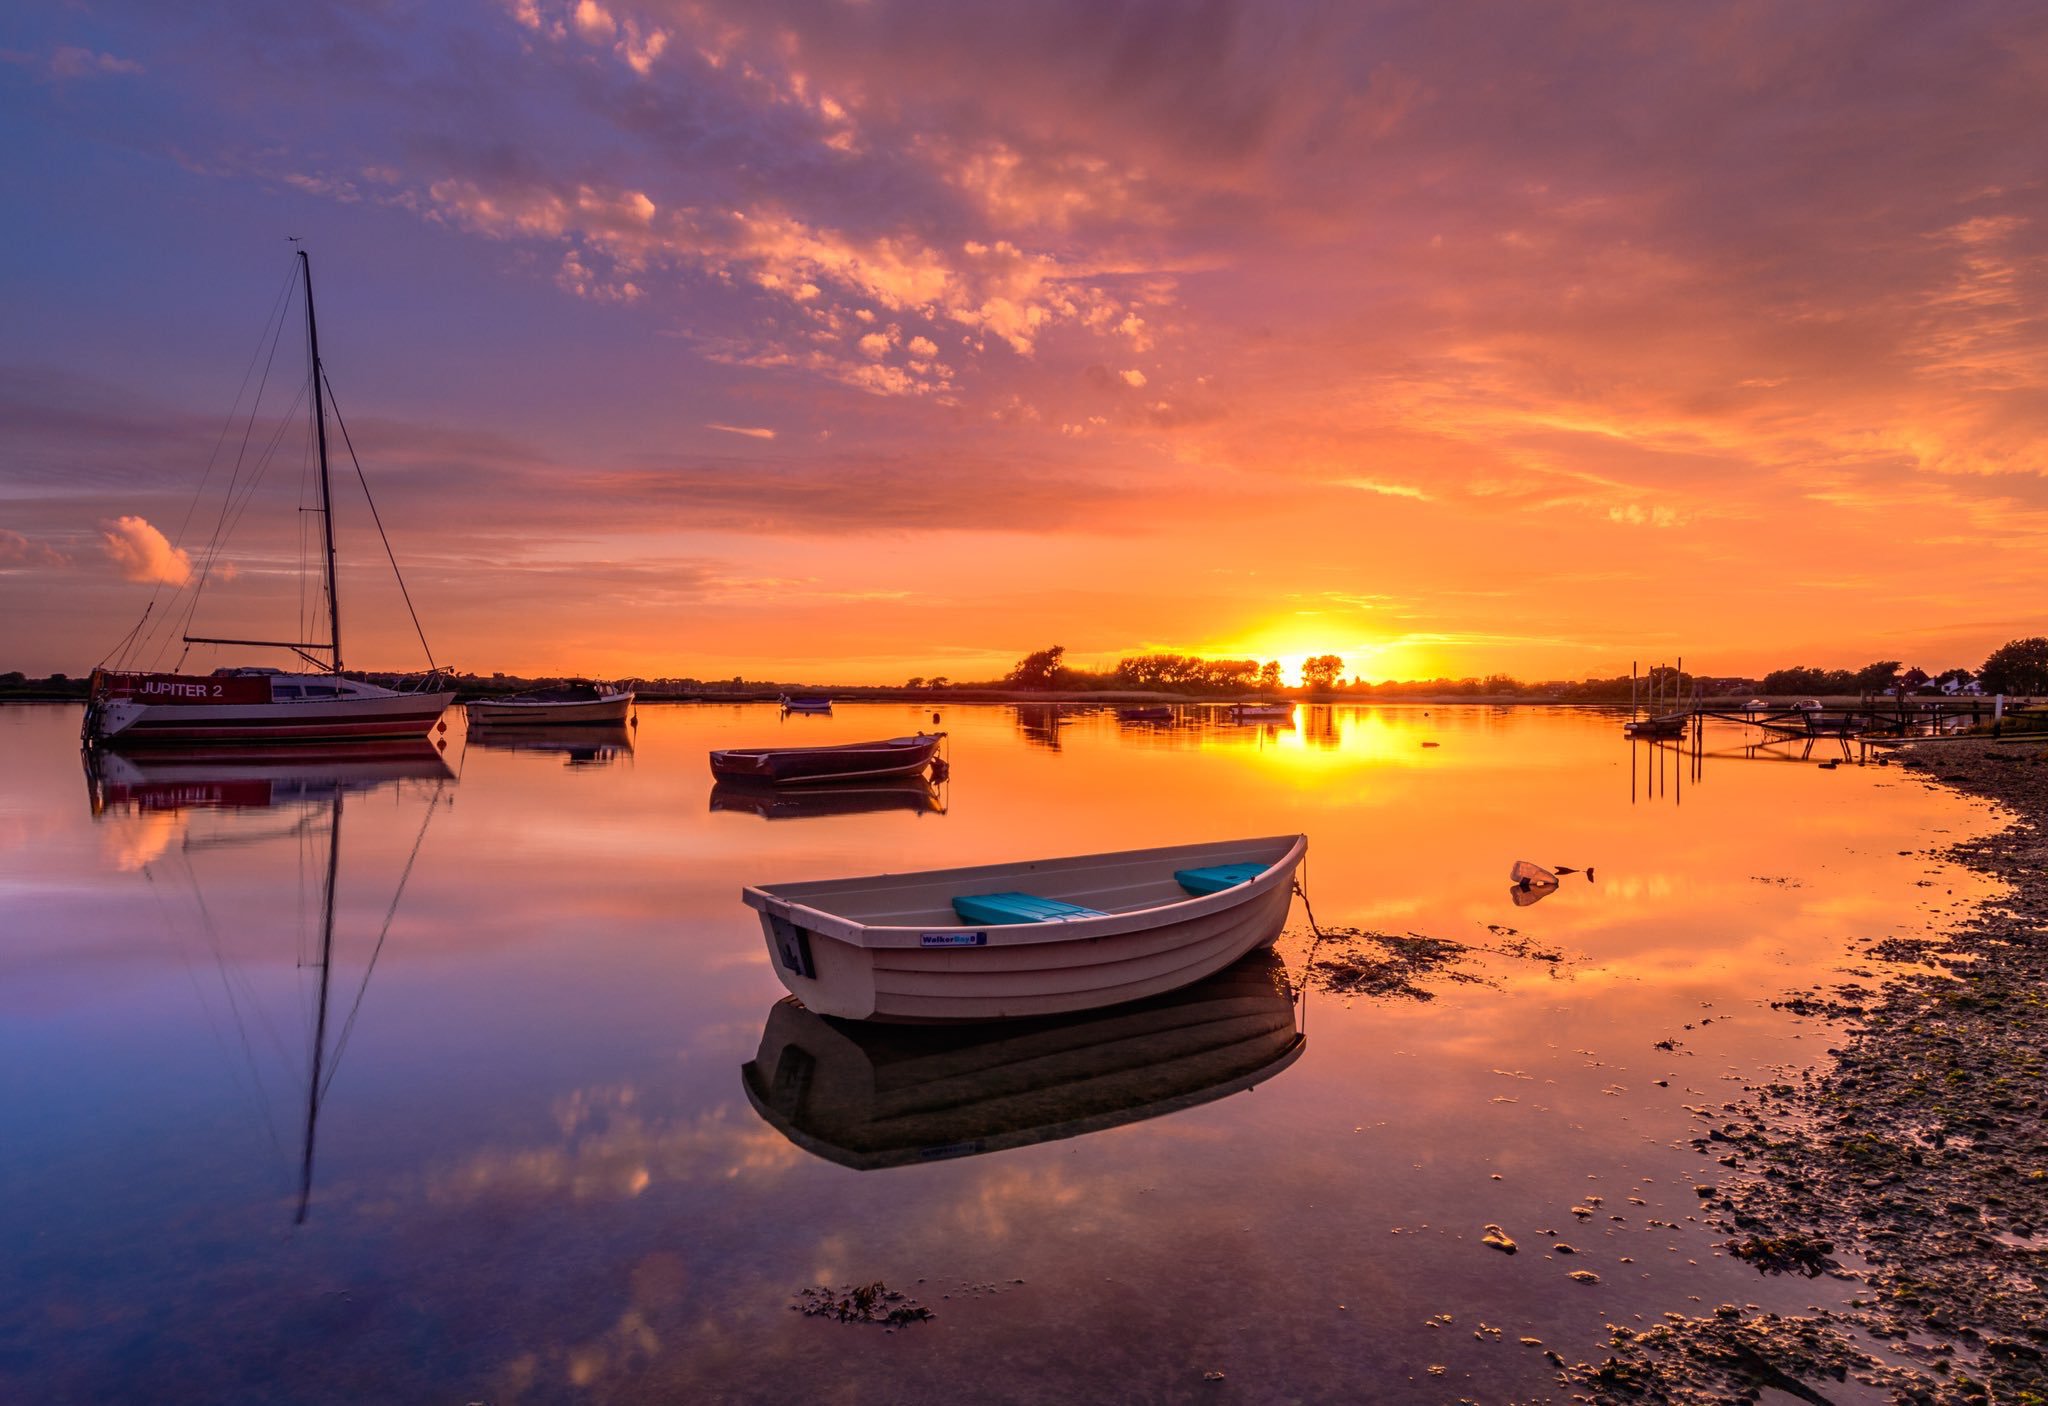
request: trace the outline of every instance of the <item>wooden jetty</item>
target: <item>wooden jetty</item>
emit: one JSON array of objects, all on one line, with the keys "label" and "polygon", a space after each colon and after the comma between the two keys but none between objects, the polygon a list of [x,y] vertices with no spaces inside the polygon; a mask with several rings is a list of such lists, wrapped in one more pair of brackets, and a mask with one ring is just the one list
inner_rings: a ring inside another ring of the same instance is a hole
[{"label": "wooden jetty", "polygon": [[1909,702],[1902,700],[1864,700],[1856,703],[1805,708],[1790,705],[1761,708],[1696,705],[1693,711],[1695,718],[1733,722],[1792,737],[1855,736],[1903,738],[1916,735],[1933,736],[1973,728],[1992,716],[1993,699],[1942,699]]}]

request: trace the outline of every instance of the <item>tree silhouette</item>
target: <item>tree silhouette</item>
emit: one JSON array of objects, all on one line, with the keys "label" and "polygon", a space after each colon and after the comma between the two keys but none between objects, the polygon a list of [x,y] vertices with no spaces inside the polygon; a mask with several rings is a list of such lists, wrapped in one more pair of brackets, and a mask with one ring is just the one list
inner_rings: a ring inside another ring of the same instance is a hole
[{"label": "tree silhouette", "polygon": [[1324,654],[1307,659],[1302,666],[1302,685],[1310,691],[1329,690],[1344,668],[1343,659],[1333,654]]},{"label": "tree silhouette", "polygon": [[1049,689],[1054,687],[1062,669],[1064,646],[1056,645],[1049,648],[1031,653],[1018,662],[1009,675],[1008,681],[1015,687],[1030,689]]},{"label": "tree silhouette", "polygon": [[2048,637],[2029,637],[2011,641],[1993,652],[1986,660],[1979,674],[1980,684],[1987,693],[2034,695],[2048,692]]}]

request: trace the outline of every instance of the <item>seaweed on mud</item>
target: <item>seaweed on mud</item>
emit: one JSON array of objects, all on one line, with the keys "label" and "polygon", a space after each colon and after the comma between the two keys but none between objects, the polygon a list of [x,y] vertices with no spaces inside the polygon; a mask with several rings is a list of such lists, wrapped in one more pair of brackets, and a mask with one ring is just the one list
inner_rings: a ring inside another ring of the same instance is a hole
[{"label": "seaweed on mud", "polygon": [[1813,1279],[1840,1265],[1833,1257],[1834,1242],[1794,1231],[1774,1236],[1750,1235],[1744,1238],[1727,1242],[1725,1247],[1734,1256],[1766,1273],[1775,1275],[1796,1272]]},{"label": "seaweed on mud", "polygon": [[1515,929],[1488,924],[1495,941],[1489,945],[1471,944],[1414,933],[1394,934],[1363,928],[1344,926],[1315,929],[1301,979],[1303,989],[1318,989],[1340,994],[1427,1001],[1436,993],[1421,983],[1429,980],[1494,986],[1488,977],[1462,968],[1469,959],[1480,954],[1546,963],[1555,972],[1565,960],[1563,953],[1523,939]]},{"label": "seaweed on mud", "polygon": [[820,1286],[804,1288],[797,1293],[791,1307],[807,1316],[832,1318],[841,1323],[871,1323],[894,1327],[932,1319],[936,1314],[900,1291],[891,1289],[881,1280],[862,1285],[846,1286],[836,1289]]},{"label": "seaweed on mud", "polygon": [[1663,1322],[1641,1330],[1611,1324],[1610,1355],[1597,1365],[1578,1364],[1559,1373],[1563,1382],[1589,1389],[1594,1400],[1622,1400],[1670,1406],[1703,1406],[1758,1401],[1767,1389],[1804,1401],[1828,1406],[1830,1398],[1809,1383],[1857,1383],[1887,1391],[1895,1402],[1923,1403],[1937,1400],[1911,1373],[1884,1362],[1858,1347],[1834,1316],[1823,1313],[1810,1318],[1753,1312],[1724,1303],[1711,1317],[1695,1318],[1669,1312]]}]

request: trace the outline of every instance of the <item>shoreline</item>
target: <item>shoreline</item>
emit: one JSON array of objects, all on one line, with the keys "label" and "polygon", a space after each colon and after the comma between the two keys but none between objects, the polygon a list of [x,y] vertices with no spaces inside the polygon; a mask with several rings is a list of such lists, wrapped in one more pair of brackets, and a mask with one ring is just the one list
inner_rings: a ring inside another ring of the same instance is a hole
[{"label": "shoreline", "polygon": [[1853,1021],[1829,1051],[1834,1065],[1799,1082],[1750,1086],[1742,1098],[1710,1114],[1694,1144],[1730,1169],[1726,1187],[1697,1187],[1724,1249],[1768,1274],[1826,1275],[1861,1285],[1845,1309],[1781,1316],[1723,1304],[1703,1318],[1674,1312],[1646,1330],[1615,1326],[1606,1361],[1566,1368],[1559,1380],[1599,1401],[1698,1403],[1753,1399],[1765,1387],[1823,1402],[1832,1383],[1854,1382],[1902,1403],[2048,1403],[2048,944],[2048,750],[2022,754],[1985,740],[1901,747],[1899,762],[1928,783],[1994,802],[2010,819],[1999,831],[1931,851],[2006,886],[1959,922],[1945,943],[1883,936],[1856,954],[1856,965],[1889,968],[1874,993],[1844,981],[1832,993],[1792,994],[1774,1003],[1794,1015]]}]

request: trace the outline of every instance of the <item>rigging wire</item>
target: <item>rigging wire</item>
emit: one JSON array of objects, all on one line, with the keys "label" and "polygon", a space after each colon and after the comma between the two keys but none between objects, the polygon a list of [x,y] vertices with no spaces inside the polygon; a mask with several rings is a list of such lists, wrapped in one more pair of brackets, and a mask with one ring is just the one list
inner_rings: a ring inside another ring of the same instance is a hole
[{"label": "rigging wire", "polygon": [[[221,450],[237,418],[243,395],[247,392],[250,378],[256,374],[256,362],[262,358],[266,337],[270,340],[274,359],[277,334],[267,331],[274,321],[281,327],[283,314],[289,307],[289,294],[297,279],[297,264],[294,260],[286,278],[281,285],[265,321],[266,335],[260,336],[234,400],[225,417],[200,482],[190,498],[173,542],[182,541],[220,458]],[[121,653],[135,637],[158,601],[166,582],[157,580],[145,609],[143,620],[101,660],[101,667],[113,661],[117,666],[124,661]],[[269,362],[265,360],[265,377],[267,381]],[[260,403],[261,387],[256,398]]]},{"label": "rigging wire", "polygon": [[[262,398],[282,340],[283,314],[290,309],[286,303],[272,329],[269,353],[265,360],[263,376],[245,422],[234,471],[230,478],[223,513],[202,555],[202,568],[193,592],[192,610],[196,610],[198,599],[217,562],[219,553],[233,527],[226,519],[235,498],[236,486],[248,457],[249,442],[253,433]],[[259,459],[253,477],[259,476],[269,454],[268,448]],[[288,409],[280,426],[289,421],[292,411]],[[188,624],[192,611],[187,611]],[[271,440],[274,447],[277,436]]]},{"label": "rigging wire", "polygon": [[265,472],[276,456],[279,444],[289,430],[294,413],[306,398],[306,388],[301,388],[259,454],[246,482],[240,486],[239,497],[235,496],[236,484],[231,481],[229,497],[197,583],[188,604],[181,629],[188,631],[198,608],[200,594],[213,571],[220,554],[226,547],[254,499]]},{"label": "rigging wire", "polygon": [[431,669],[438,670],[403,577],[390,544],[365,476],[356,454],[331,383],[322,372],[319,377],[327,392],[327,397],[364,494],[395,577]]}]

